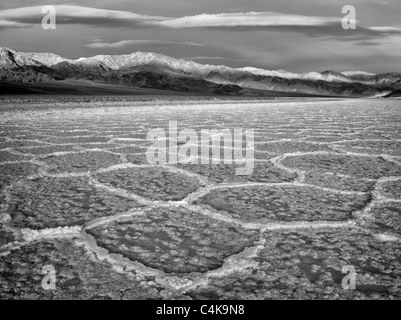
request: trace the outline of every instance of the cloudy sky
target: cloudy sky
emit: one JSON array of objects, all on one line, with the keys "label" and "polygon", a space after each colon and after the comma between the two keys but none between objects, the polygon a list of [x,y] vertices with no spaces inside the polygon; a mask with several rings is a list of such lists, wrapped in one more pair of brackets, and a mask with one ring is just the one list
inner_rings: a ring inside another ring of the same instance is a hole
[{"label": "cloudy sky", "polygon": [[[199,0],[89,0],[79,1],[54,0],[46,3],[36,0],[2,0],[0,4],[0,45],[20,51],[51,52],[70,58],[100,54],[126,54],[138,51],[151,51],[208,64],[221,64],[237,67],[250,66],[274,70],[283,69],[295,72],[320,71],[331,69],[340,71],[361,70],[377,73],[401,71],[401,5],[400,0]],[[344,30],[341,25],[342,9],[344,5],[353,5],[356,9],[357,30]],[[57,17],[55,30],[44,30],[41,26],[43,5],[55,5]]]}]

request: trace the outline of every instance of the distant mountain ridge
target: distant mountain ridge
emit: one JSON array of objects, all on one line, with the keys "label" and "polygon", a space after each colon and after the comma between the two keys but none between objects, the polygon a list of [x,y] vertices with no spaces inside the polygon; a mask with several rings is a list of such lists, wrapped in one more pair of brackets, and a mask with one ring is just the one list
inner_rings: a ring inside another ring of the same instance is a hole
[{"label": "distant mountain ridge", "polygon": [[102,83],[187,92],[207,92],[219,94],[252,94],[256,91],[276,91],[283,92],[345,97],[371,97],[388,96],[393,92],[401,89],[401,73],[377,75],[360,71],[353,71],[340,73],[332,70],[321,72],[311,72],[299,74],[281,70],[272,71],[250,67],[240,68],[233,68],[226,66],[205,65],[182,59],[177,59],[157,53],[145,52],[136,52],[125,55],[99,55],[91,57],[75,59],[68,59],[52,53],[41,53],[19,52],[11,49],[0,47],[0,81],[7,82],[38,83],[73,79],[86,80]]}]

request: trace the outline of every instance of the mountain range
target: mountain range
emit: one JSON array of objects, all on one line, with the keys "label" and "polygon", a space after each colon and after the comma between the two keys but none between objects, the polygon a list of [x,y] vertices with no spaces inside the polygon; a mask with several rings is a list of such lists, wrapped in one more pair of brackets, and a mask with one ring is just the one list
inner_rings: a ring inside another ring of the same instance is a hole
[{"label": "mountain range", "polygon": [[48,88],[57,86],[61,88],[84,83],[91,88],[95,87],[102,88],[106,85],[116,91],[126,88],[140,88],[155,89],[165,91],[206,94],[273,96],[301,96],[305,95],[343,97],[391,97],[399,95],[401,88],[401,73],[374,74],[360,71],[354,71],[340,73],[332,70],[322,72],[294,73],[283,70],[272,71],[250,67],[240,68],[233,68],[226,66],[207,65],[181,59],[177,59],[160,54],[147,52],[137,52],[126,55],[101,55],[76,59],[68,59],[52,53],[41,53],[19,52],[8,48],[0,47],[0,93],[7,93],[6,88],[15,88],[14,93],[18,93],[19,87],[30,93],[39,92],[45,94]]}]

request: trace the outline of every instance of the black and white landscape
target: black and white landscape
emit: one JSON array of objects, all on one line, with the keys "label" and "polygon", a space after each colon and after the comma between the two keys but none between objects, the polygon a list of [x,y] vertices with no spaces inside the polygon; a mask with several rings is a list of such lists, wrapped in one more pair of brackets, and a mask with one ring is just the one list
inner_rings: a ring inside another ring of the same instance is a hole
[{"label": "black and white landscape", "polygon": [[[172,0],[169,5],[149,0],[132,2],[121,0],[114,3],[85,1],[79,6],[56,1],[56,29],[43,29],[41,3],[21,0],[0,5],[0,300],[161,300],[200,300],[344,299],[353,300],[400,300],[401,296],[401,77],[398,53],[401,35],[398,0],[357,1],[357,29],[342,29],[342,8],[348,1],[299,0],[296,5],[287,0],[237,1],[235,9],[225,0],[212,3]],[[206,153],[202,132],[208,131]],[[245,174],[237,174],[243,168],[251,169]],[[157,314],[158,310],[146,310],[146,314]],[[157,144],[159,153],[150,153]]]}]

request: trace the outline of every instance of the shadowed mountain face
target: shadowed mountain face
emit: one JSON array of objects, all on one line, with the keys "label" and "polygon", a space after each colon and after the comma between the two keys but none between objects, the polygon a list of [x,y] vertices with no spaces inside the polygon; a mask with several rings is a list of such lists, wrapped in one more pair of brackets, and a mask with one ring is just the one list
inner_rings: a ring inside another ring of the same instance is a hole
[{"label": "shadowed mountain face", "polygon": [[397,90],[395,91],[394,91],[390,94],[387,96],[385,97],[390,98],[400,98],[401,96],[401,90]]},{"label": "shadowed mountain face", "polygon": [[4,83],[29,83],[33,84],[55,82],[63,80],[80,80],[91,81],[94,85],[103,84],[186,92],[209,94],[242,95],[272,95],[270,91],[277,91],[283,93],[346,97],[368,97],[391,96],[393,92],[401,89],[401,73],[375,75],[363,72],[349,72],[339,73],[334,71],[316,72],[297,74],[282,70],[274,71],[252,68],[232,68],[225,66],[204,65],[155,53],[138,52],[127,55],[101,55],[73,60],[50,53],[24,53],[5,48],[0,48],[0,81]]}]

